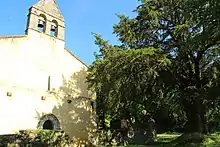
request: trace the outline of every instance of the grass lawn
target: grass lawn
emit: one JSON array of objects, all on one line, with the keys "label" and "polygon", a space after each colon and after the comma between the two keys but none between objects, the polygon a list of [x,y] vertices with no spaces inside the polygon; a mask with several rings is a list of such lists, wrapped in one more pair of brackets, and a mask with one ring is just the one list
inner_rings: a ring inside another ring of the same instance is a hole
[{"label": "grass lawn", "polygon": [[[196,143],[189,143],[181,145],[178,145],[178,147],[220,147],[220,132],[212,134],[210,136],[206,136],[205,140],[201,143],[200,144]],[[170,147],[169,143],[171,142],[181,135],[182,134],[172,133],[167,133],[163,134],[158,134],[157,136],[157,140],[155,145],[146,145],[148,146],[140,145],[132,145],[128,147],[161,147],[165,146],[166,147]]]},{"label": "grass lawn", "polygon": [[[179,139],[186,135],[189,135],[187,134],[181,136],[181,134],[175,133],[171,133],[167,132],[169,133],[159,134],[157,136],[156,141],[154,145],[129,145],[129,147],[165,147],[172,147],[170,143],[171,143],[173,140],[175,144],[176,142],[176,146],[179,147],[220,147],[220,132],[214,133],[208,136],[201,136],[205,138],[202,143],[189,143],[191,138],[192,138],[192,134],[191,133],[188,139],[186,144],[182,142],[187,140],[183,140]],[[179,138],[177,137],[182,136]],[[193,140],[194,142],[196,141],[194,140]],[[178,140],[175,140],[176,139]]]},{"label": "grass lawn", "polygon": [[159,143],[168,143],[174,140],[182,134],[158,134],[157,136],[157,140],[155,140]]}]

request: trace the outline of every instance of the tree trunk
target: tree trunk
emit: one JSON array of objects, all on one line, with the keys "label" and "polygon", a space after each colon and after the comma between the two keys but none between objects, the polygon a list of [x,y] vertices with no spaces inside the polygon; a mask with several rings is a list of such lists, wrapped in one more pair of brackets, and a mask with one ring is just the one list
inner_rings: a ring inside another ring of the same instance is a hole
[{"label": "tree trunk", "polygon": [[104,94],[101,92],[103,91],[101,87],[101,89],[98,93],[97,91],[96,107],[96,113],[98,116],[98,129],[101,130],[106,129],[105,118],[105,103],[104,105],[105,98]]},{"label": "tree trunk", "polygon": [[183,106],[184,104],[185,112],[186,112],[188,121],[185,127],[186,128],[186,132],[188,133],[197,132],[203,133],[207,133],[207,129],[208,130],[205,118],[205,113],[204,109],[203,109],[194,103],[191,103],[186,100],[184,100]]},{"label": "tree trunk", "polygon": [[188,121],[186,126],[186,130],[188,133],[197,132],[203,132],[203,126],[200,115],[197,113],[195,112],[197,111],[192,111],[188,110],[187,115]]},{"label": "tree trunk", "polygon": [[203,132],[204,134],[208,134],[209,133],[208,122],[207,124],[206,113],[206,106],[204,105],[203,104],[201,108],[200,106],[200,115],[203,126]]}]

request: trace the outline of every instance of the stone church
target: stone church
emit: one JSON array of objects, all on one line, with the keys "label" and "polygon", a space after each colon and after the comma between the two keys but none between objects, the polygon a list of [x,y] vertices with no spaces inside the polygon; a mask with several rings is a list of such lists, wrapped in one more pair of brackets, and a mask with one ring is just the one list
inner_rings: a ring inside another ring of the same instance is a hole
[{"label": "stone church", "polygon": [[0,134],[11,134],[16,133],[20,130],[44,129],[64,131],[72,137],[74,136],[85,139],[88,137],[88,132],[95,127],[94,119],[93,118],[94,106],[92,100],[92,94],[89,92],[86,81],[86,74],[87,66],[81,61],[65,47],[65,26],[64,19],[57,5],[55,0],[39,0],[36,4],[30,7],[26,26],[25,35],[11,36],[0,36],[0,65],[1,69],[0,78]]}]

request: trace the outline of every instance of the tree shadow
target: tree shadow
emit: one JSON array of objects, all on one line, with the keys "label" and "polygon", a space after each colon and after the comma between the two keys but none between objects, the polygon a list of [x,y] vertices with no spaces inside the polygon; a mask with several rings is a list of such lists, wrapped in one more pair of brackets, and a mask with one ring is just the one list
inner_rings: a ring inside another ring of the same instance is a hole
[{"label": "tree shadow", "polygon": [[63,86],[56,90],[51,91],[50,95],[54,96],[58,101],[59,105],[53,108],[52,112],[59,120],[61,125],[61,129],[71,137],[73,138],[74,142],[75,143],[79,145],[79,144],[83,143],[83,144],[87,142],[90,135],[96,128],[95,112],[94,110],[93,101],[92,97],[93,97],[92,93],[88,90],[88,85],[86,81],[86,77],[87,73],[85,69],[83,69],[80,71],[75,73],[68,79],[66,79],[63,75]]}]

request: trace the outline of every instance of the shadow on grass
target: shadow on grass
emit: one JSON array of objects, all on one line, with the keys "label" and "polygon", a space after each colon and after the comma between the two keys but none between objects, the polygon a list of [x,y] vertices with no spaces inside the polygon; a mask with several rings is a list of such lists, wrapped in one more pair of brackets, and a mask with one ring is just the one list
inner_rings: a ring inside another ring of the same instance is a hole
[{"label": "shadow on grass", "polygon": [[203,141],[201,143],[197,143],[192,140],[190,142],[190,140],[184,143],[178,143],[175,145],[170,144],[177,139],[181,135],[173,134],[159,134],[155,143],[150,145],[129,145],[129,147],[220,147],[220,131],[209,136],[205,136]]},{"label": "shadow on grass", "polygon": [[[220,145],[220,132],[209,135],[205,135],[197,133],[189,134],[188,135],[186,134],[180,136],[172,139],[172,137],[166,140],[167,139],[165,137],[161,137],[160,140],[165,140],[164,142],[167,142],[167,145],[165,146],[170,146],[187,147],[219,147]],[[173,144],[175,141],[175,145]]]},{"label": "shadow on grass", "polygon": [[129,147],[161,147],[165,146],[168,147],[170,142],[174,141],[175,139],[179,137],[179,135],[164,134],[159,134],[156,139],[156,142],[152,144],[148,145],[136,145],[138,144],[134,145],[129,145]]}]

